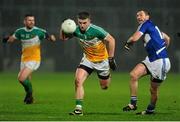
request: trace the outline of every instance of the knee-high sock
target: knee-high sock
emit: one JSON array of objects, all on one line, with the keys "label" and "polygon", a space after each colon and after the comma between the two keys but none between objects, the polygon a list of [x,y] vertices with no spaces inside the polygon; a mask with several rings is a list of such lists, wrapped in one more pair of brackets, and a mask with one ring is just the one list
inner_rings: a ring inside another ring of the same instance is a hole
[{"label": "knee-high sock", "polygon": [[27,79],[22,82],[21,83],[23,86],[27,94],[28,93],[32,93],[32,85],[29,79]]},{"label": "knee-high sock", "polygon": [[83,100],[81,99],[76,99],[76,108],[81,109],[82,109]]}]

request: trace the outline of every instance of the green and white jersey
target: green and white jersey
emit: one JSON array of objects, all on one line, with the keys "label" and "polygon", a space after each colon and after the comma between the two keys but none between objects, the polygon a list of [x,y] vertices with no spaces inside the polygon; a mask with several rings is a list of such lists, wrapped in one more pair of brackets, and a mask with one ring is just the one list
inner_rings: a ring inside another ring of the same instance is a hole
[{"label": "green and white jersey", "polygon": [[87,59],[93,62],[98,62],[104,60],[108,58],[108,54],[107,51],[106,46],[103,41],[107,36],[108,34],[108,32],[107,32],[102,28],[98,26],[91,24],[90,25],[85,32],[81,32],[79,25],[76,29],[76,30],[73,35],[79,39],[79,42],[82,48]]},{"label": "green and white jersey", "polygon": [[22,44],[22,55],[21,59],[23,62],[30,61],[39,61],[41,60],[40,51],[40,44],[41,40],[46,38],[46,31],[42,29],[37,27],[33,27],[33,28],[29,30],[25,27],[23,27],[18,29],[14,32],[13,37],[16,38],[18,40],[20,40]]}]

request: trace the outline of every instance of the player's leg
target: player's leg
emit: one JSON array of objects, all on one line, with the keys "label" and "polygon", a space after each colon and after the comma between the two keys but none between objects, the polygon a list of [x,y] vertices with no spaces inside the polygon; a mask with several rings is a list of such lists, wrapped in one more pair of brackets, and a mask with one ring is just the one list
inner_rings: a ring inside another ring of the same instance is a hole
[{"label": "player's leg", "polygon": [[[75,90],[76,94],[75,92],[76,95],[75,95],[77,102],[78,103],[79,103],[79,101],[83,100],[84,96],[84,87],[83,86],[84,82],[86,79],[88,75],[88,74],[84,69],[78,68],[77,67],[75,78]],[[78,105],[80,104],[76,104]]]},{"label": "player's leg", "polygon": [[82,109],[84,94],[84,88],[83,86],[84,82],[89,75],[93,70],[86,66],[82,65],[80,65],[79,68],[77,68],[75,76],[75,92],[76,106],[74,111],[69,114],[72,115],[78,115],[82,116],[83,114]]},{"label": "player's leg", "polygon": [[147,108],[146,112],[151,113],[153,113],[155,109],[156,104],[158,97],[158,89],[160,85],[160,84],[162,81],[163,80],[153,79],[152,79],[150,88],[151,98],[150,103]]},{"label": "player's leg", "polygon": [[23,86],[26,92],[26,97],[25,95],[24,101],[26,104],[30,104],[33,103],[33,98],[32,93],[33,93],[32,89],[32,85],[30,81],[32,72],[35,70],[37,70],[40,65],[40,62],[32,61],[28,61],[30,62],[21,62],[21,66],[20,69],[21,69],[18,75],[18,79],[19,81]]},{"label": "player's leg", "polygon": [[153,78],[151,81],[150,91],[151,95],[151,97],[149,105],[148,105],[146,110],[141,112],[135,113],[138,114],[144,115],[147,114],[153,114],[155,110],[156,104],[158,97],[158,89],[160,85],[160,84],[162,81],[163,80],[155,79]]},{"label": "player's leg", "polygon": [[154,67],[154,70],[152,70],[153,74],[152,73],[151,84],[150,91],[151,95],[151,99],[149,105],[148,105],[146,110],[146,114],[150,114],[154,113],[156,105],[156,103],[158,99],[158,89],[160,85],[166,78],[166,74],[170,69],[171,65],[170,67],[170,62],[168,58],[164,59],[158,60],[152,63],[152,67]]},{"label": "player's leg", "polygon": [[109,70],[107,71],[100,71],[102,72],[98,71],[98,75],[101,88],[105,90],[108,89],[109,86],[111,81],[111,77],[109,76],[111,76]]},{"label": "player's leg", "polygon": [[137,102],[137,95],[138,83],[138,79],[147,74],[147,71],[148,73],[146,66],[142,63],[140,63],[136,65],[134,69],[130,72],[130,85],[129,83],[130,87],[130,93],[131,97],[130,100],[130,104],[128,104],[125,108],[124,106],[123,111],[125,111],[136,110],[137,108],[137,104],[136,106]]},{"label": "player's leg", "polygon": [[170,62],[168,58],[164,59],[162,59],[154,61],[149,64],[149,68],[151,72],[151,84],[150,89],[151,97],[149,105],[148,105],[146,110],[138,113],[136,114],[153,114],[155,110],[156,104],[158,97],[158,90],[160,85],[166,78],[166,74],[170,69]]},{"label": "player's leg", "polygon": [[101,77],[100,81],[100,85],[103,90],[109,89],[108,88],[111,81],[111,78],[110,77],[106,79],[102,79]]},{"label": "player's leg", "polygon": [[24,68],[20,70],[18,77],[19,82],[22,84],[26,92],[26,95],[24,99],[24,103],[31,104],[33,102],[32,91],[32,85],[30,81],[30,76],[32,72],[32,70],[27,67],[24,67]]},{"label": "player's leg", "polygon": [[96,62],[92,63],[93,69],[94,69],[98,72],[97,73],[99,80],[100,85],[102,89],[106,90],[109,86],[111,81],[111,77],[109,63],[107,58],[106,60],[104,60],[100,62]]}]

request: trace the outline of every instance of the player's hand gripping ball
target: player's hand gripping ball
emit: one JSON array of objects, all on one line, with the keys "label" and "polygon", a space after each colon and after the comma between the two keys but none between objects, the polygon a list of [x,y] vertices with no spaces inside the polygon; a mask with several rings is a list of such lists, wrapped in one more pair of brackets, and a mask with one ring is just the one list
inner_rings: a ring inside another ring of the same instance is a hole
[{"label": "player's hand gripping ball", "polygon": [[76,28],[76,22],[75,24],[74,20],[70,19],[66,19],[66,21],[65,19],[61,25],[61,28],[63,32],[67,34],[71,34],[75,32]]}]

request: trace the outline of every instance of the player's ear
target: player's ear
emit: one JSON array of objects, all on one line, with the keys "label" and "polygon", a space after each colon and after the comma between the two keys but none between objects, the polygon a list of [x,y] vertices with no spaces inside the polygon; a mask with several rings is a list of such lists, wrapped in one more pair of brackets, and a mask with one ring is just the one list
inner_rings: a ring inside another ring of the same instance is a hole
[{"label": "player's ear", "polygon": [[146,15],[146,19],[149,20],[150,18],[150,16],[148,15]]}]

